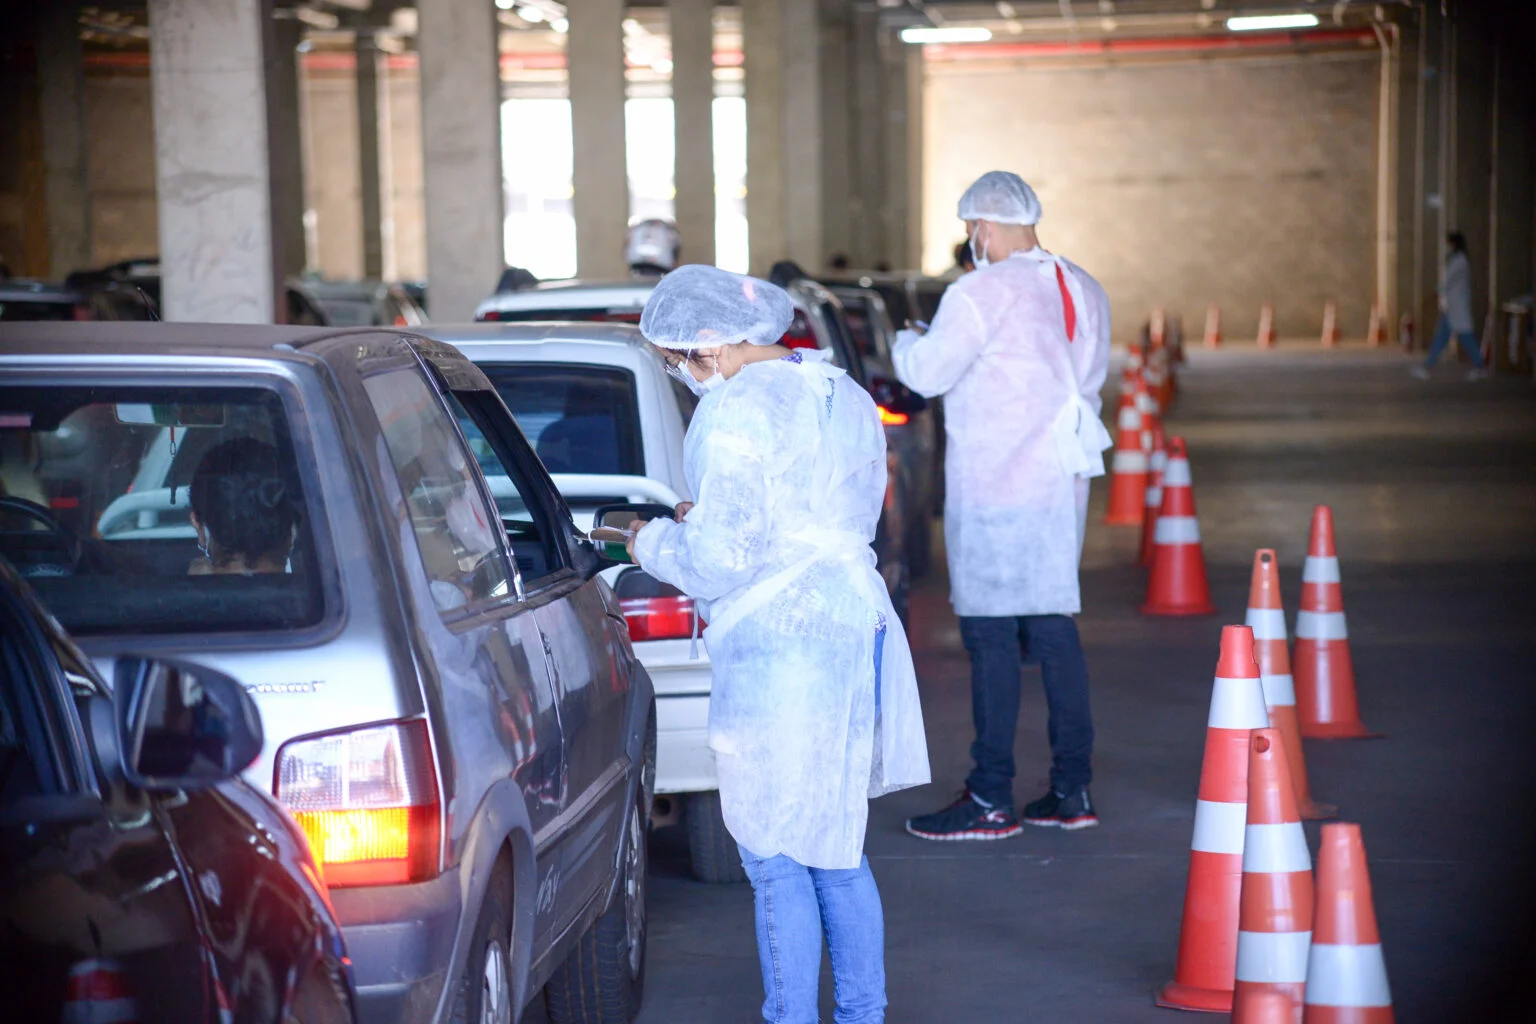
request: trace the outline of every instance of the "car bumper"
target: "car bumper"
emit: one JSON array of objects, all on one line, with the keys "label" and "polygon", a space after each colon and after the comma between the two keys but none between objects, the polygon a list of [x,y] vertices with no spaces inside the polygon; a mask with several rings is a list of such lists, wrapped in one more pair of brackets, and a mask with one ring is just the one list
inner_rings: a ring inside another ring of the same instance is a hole
[{"label": "car bumper", "polygon": [[661,794],[711,791],[719,787],[713,752],[708,743],[709,695],[712,681],[710,664],[700,648],[700,658],[691,658],[692,643],[688,640],[667,640],[636,643],[636,653],[651,677],[656,695],[657,723],[656,792]]},{"label": "car bumper", "polygon": [[453,869],[433,880],[417,884],[333,890],[330,895],[352,960],[358,998],[358,1019],[377,1024],[433,1022],[441,998],[462,916],[458,871]]}]

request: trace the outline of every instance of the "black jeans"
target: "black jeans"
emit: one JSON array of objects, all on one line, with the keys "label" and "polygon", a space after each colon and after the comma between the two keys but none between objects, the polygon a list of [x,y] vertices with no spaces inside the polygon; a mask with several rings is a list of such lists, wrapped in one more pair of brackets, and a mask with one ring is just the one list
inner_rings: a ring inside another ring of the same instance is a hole
[{"label": "black jeans", "polygon": [[1064,794],[1090,784],[1093,729],[1089,700],[1087,666],[1075,620],[1069,615],[1036,615],[1012,617],[960,617],[961,635],[971,660],[973,712],[977,738],[971,749],[975,767],[966,783],[971,792],[992,805],[1014,807],[1012,786],[1015,773],[1013,750],[1020,705],[1021,673],[1025,655],[1040,662],[1048,709],[1048,734],[1053,756],[1050,778],[1053,789]]}]

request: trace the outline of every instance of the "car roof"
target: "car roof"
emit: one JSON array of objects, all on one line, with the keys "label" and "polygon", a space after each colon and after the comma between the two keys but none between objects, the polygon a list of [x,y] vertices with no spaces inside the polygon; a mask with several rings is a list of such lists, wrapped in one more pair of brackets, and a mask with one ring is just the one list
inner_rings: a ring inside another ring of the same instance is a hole
[{"label": "car roof", "polygon": [[0,324],[0,357],[15,354],[114,354],[125,355],[190,354],[218,350],[230,354],[270,355],[281,346],[298,349],[327,337],[350,333],[378,333],[379,328],[338,329],[333,327],[135,321],[59,322],[17,322]]},{"label": "car roof", "polygon": [[546,362],[571,360],[598,364],[637,367],[650,359],[660,367],[661,361],[634,325],[602,322],[480,322],[469,324],[432,324],[414,328],[415,332],[453,346],[474,362],[494,362],[501,358]]},{"label": "car roof", "polygon": [[654,278],[616,281],[567,280],[542,282],[532,287],[494,294],[481,303],[481,307],[505,311],[570,308],[574,301],[582,307],[643,307],[660,278]]}]

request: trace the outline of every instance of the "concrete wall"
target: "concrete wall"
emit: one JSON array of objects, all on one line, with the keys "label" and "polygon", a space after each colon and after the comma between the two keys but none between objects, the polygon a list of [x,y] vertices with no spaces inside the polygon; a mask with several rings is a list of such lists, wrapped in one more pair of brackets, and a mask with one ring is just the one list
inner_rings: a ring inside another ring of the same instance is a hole
[{"label": "concrete wall", "polygon": [[155,255],[159,252],[152,95],[149,76],[141,72],[86,76],[84,94],[87,141],[88,178],[91,192],[91,215],[92,263],[98,265]]},{"label": "concrete wall", "polygon": [[304,150],[307,259],[310,269],[319,269],[328,277],[357,278],[363,274],[363,246],[358,146],[357,97],[352,73],[304,74],[301,87],[302,134]]},{"label": "concrete wall", "polygon": [[1261,302],[1274,301],[1281,335],[1317,334],[1325,300],[1336,299],[1345,336],[1364,335],[1374,290],[1377,115],[1380,96],[1379,61],[1375,48],[1354,52],[1054,69],[1017,62],[977,65],[928,63],[925,90],[924,266],[933,271],[947,266],[964,229],[953,216],[958,195],[981,172],[996,168],[1016,170],[1037,189],[1043,203],[1042,244],[1080,263],[1104,283],[1113,304],[1117,340],[1129,337],[1155,304],[1183,314],[1187,330],[1198,334],[1208,302],[1220,303],[1227,337],[1253,336]]}]

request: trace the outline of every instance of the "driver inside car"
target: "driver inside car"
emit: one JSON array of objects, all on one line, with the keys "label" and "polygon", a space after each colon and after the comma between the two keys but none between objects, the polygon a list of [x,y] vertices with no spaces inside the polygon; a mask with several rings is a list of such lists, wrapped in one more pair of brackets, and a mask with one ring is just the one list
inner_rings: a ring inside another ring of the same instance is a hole
[{"label": "driver inside car", "polygon": [[248,437],[222,442],[204,455],[193,476],[190,488],[191,519],[202,555],[191,562],[187,575],[286,573],[297,526],[297,511],[289,496],[276,446]]}]

